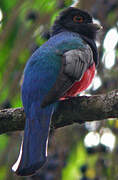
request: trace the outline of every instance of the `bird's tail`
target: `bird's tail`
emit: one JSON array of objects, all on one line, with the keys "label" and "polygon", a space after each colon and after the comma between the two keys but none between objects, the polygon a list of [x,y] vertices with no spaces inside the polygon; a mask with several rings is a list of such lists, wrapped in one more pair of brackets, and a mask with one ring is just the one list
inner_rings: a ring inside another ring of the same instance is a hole
[{"label": "bird's tail", "polygon": [[46,160],[47,153],[48,137],[49,128],[51,116],[53,111],[53,106],[51,105],[47,107],[42,109],[40,108],[38,103],[33,103],[29,113],[30,115],[26,120],[25,130],[24,135],[24,139],[21,145],[21,147],[19,157],[16,163],[13,165],[12,170],[15,171],[16,174],[20,176],[27,176],[31,175],[35,173],[42,167]]}]

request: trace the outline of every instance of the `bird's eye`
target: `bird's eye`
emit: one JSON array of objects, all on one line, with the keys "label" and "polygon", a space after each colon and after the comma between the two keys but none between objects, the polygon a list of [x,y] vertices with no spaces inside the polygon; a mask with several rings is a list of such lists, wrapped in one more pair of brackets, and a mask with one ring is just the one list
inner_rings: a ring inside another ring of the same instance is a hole
[{"label": "bird's eye", "polygon": [[83,21],[83,17],[81,16],[74,16],[73,21],[76,22],[82,23]]}]

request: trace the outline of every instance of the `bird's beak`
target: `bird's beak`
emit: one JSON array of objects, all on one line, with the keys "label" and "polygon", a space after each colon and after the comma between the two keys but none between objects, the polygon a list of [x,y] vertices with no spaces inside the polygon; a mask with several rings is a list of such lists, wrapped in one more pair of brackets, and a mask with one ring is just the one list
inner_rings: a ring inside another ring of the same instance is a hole
[{"label": "bird's beak", "polygon": [[100,24],[92,23],[91,24],[91,25],[94,29],[95,31],[99,31],[103,29],[103,28]]}]

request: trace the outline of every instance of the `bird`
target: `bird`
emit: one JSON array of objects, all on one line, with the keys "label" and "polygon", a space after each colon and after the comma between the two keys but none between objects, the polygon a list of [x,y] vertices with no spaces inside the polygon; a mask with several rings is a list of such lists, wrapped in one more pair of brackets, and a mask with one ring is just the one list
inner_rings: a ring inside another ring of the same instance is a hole
[{"label": "bird", "polygon": [[50,126],[51,118],[58,105],[59,101],[69,98],[74,97],[87,88],[91,83],[94,77],[95,71],[99,63],[98,53],[95,41],[97,32],[101,29],[101,25],[93,23],[93,18],[88,12],[75,7],[68,7],[60,12],[51,28],[50,33],[50,38],[41,46],[33,53],[27,62],[24,71],[24,78],[21,90],[22,96],[22,100],[26,117],[26,120],[24,132],[24,137],[21,145],[20,152],[18,159],[14,165],[13,164],[12,170],[19,176],[29,176],[35,174],[45,163],[47,159],[47,153],[48,141]]}]

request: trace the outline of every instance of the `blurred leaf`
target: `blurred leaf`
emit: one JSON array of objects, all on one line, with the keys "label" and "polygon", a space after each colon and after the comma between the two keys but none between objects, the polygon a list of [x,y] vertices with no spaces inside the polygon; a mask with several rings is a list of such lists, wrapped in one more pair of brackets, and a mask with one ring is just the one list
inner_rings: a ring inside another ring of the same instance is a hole
[{"label": "blurred leaf", "polygon": [[4,1],[0,1],[0,5],[1,9],[5,11],[5,12],[9,12],[15,5],[17,1],[18,3],[18,0],[10,0],[12,1],[6,0],[2,0]]},{"label": "blurred leaf", "polygon": [[7,174],[7,170],[6,166],[2,166],[1,168],[0,166],[0,180],[4,180]]},{"label": "blurred leaf", "polygon": [[96,174],[95,171],[95,169],[93,168],[89,168],[86,173],[86,176],[90,179],[94,179]]},{"label": "blurred leaf", "polygon": [[0,136],[0,151],[3,151],[7,145],[8,143],[9,137],[5,134],[1,135]]},{"label": "blurred leaf", "polygon": [[107,23],[111,25],[113,25],[115,22],[117,18],[117,11],[115,14],[114,11],[113,11],[109,13],[107,19]]},{"label": "blurred leaf", "polygon": [[25,64],[26,63],[26,59],[28,59],[30,54],[28,49],[24,49],[24,51],[20,54],[19,59],[19,63],[21,64]]},{"label": "blurred leaf", "polygon": [[71,0],[65,0],[65,5],[68,7],[71,5],[74,0],[73,1]]},{"label": "blurred leaf", "polygon": [[0,103],[3,103],[5,100],[5,98],[6,100],[9,92],[9,88],[7,87],[6,86],[0,95]]},{"label": "blurred leaf", "polygon": [[114,127],[118,129],[118,118],[115,122],[114,126],[116,126]]},{"label": "blurred leaf", "polygon": [[80,173],[80,169],[79,169],[82,165],[86,163],[86,157],[87,155],[84,147],[82,142],[79,142],[77,145],[72,151],[69,157],[67,166],[63,169],[62,176],[62,180],[76,180],[78,176],[82,175]]},{"label": "blurred leaf", "polygon": [[112,119],[108,119],[108,125],[110,125],[112,127],[114,124],[114,119],[110,118]]},{"label": "blurred leaf", "polygon": [[55,11],[57,12],[53,13],[51,20],[51,24],[52,26],[56,18],[59,14],[60,11]]},{"label": "blurred leaf", "polygon": [[14,108],[18,107],[22,107],[21,94],[19,93],[14,99],[13,97],[11,104],[12,102],[12,107]]}]

